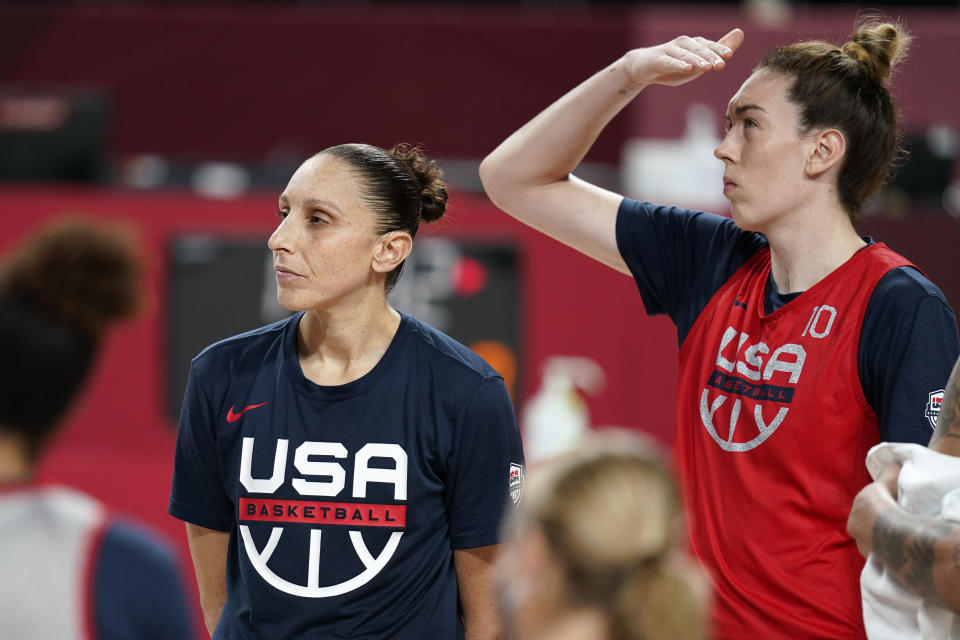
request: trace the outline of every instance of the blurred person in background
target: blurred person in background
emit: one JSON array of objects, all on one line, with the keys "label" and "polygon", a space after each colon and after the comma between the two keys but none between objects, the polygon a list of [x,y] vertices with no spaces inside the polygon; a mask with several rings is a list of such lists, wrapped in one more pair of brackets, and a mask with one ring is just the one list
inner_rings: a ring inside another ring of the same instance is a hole
[{"label": "blurred person in background", "polygon": [[927,639],[960,637],[960,472],[960,363],[958,359],[945,390],[935,432],[928,449],[919,449],[914,445],[882,444],[871,451],[867,462],[876,480],[860,491],[853,502],[847,529],[868,561],[861,580],[864,596],[865,620],[869,638],[893,638],[922,637]]},{"label": "blurred person in background", "polygon": [[118,230],[78,221],[51,226],[35,234],[0,266],[0,634],[3,638],[68,640],[95,637],[103,640],[141,638],[180,640],[191,637],[191,614],[175,560],[169,548],[137,525],[114,518],[96,499],[66,487],[39,485],[32,480],[37,463],[85,381],[109,325],[134,313],[140,298],[140,261],[129,238]]},{"label": "blurred person in background", "polygon": [[677,326],[680,349],[675,454],[689,517],[692,550],[712,575],[715,594],[714,620],[717,638],[862,638],[864,634],[858,579],[864,563],[844,526],[855,494],[871,479],[859,461],[881,440],[927,444],[938,407],[931,398],[941,389],[959,352],[956,319],[939,289],[905,258],[857,233],[853,224],[868,197],[882,185],[900,148],[897,113],[887,83],[910,38],[898,25],[866,21],[842,47],[824,42],[802,42],[770,50],[728,103],[726,135],[714,153],[725,165],[723,191],[731,204],[731,218],[636,201],[587,183],[571,175],[607,123],[649,85],[680,85],[724,66],[744,40],[737,28],[716,41],[686,35],[657,46],[632,50],[567,94],[512,135],[482,162],[480,174],[491,200],[514,217],[635,279],[649,314],[667,313]]},{"label": "blurred person in background", "polygon": [[502,635],[490,581],[504,504],[510,494],[519,502],[523,455],[515,414],[503,379],[476,354],[435,329],[391,307],[386,296],[399,277],[420,224],[434,222],[444,214],[448,194],[438,165],[414,148],[401,144],[388,151],[371,145],[347,144],[328,148],[302,163],[279,196],[278,225],[267,243],[274,256],[279,304],[296,313],[280,322],[213,344],[192,360],[179,427],[170,513],[185,521],[207,625],[214,638],[493,639]]},{"label": "blurred person in background", "polygon": [[680,502],[672,479],[655,449],[628,432],[589,435],[576,450],[532,467],[523,504],[508,517],[505,538],[510,541],[499,561],[497,575],[505,621],[512,640],[700,640],[706,637],[707,580],[693,563],[676,550],[681,531]]}]

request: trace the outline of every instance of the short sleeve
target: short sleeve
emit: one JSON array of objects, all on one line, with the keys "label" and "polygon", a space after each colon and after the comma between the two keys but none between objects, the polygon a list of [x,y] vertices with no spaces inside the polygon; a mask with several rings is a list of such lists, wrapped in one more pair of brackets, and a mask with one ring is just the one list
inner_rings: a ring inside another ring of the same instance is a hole
[{"label": "short sleeve", "polygon": [[708,213],[652,204],[624,198],[618,211],[616,231],[618,249],[636,282],[646,310],[649,315],[667,314],[677,326],[681,341],[707,303],[732,274],[751,256],[767,244],[760,234],[742,231],[728,218]]},{"label": "short sleeve", "polygon": [[232,503],[224,490],[221,478],[214,419],[200,388],[195,367],[190,368],[179,424],[175,451],[174,470],[171,495],[168,512],[176,518],[204,527],[221,531],[229,531],[233,528],[235,517]]},{"label": "short sleeve", "polygon": [[518,502],[522,494],[523,470],[523,452],[519,430],[511,401],[502,379],[498,377],[490,377],[483,380],[468,397],[457,422],[449,466],[447,493],[452,545],[455,549],[471,548],[498,543],[500,523],[506,505],[514,506],[515,502],[511,497],[511,487]]},{"label": "short sleeve", "polygon": [[881,436],[884,441],[928,444],[939,412],[939,401],[960,350],[956,318],[939,289],[912,267],[905,267],[889,272],[878,284],[870,298],[863,324],[858,358],[861,381],[865,397],[877,415]]},{"label": "short sleeve", "polygon": [[168,545],[142,527],[121,520],[110,525],[104,535],[97,560],[94,578],[94,618],[98,637],[102,640],[126,640],[132,638],[151,638],[157,640],[182,640],[192,636],[193,614],[176,557]]}]

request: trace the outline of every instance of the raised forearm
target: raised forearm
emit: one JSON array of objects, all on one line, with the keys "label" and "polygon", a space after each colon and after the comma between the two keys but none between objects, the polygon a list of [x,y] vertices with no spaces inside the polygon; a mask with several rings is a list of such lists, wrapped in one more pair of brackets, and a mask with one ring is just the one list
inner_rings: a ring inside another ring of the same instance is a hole
[{"label": "raised forearm", "polygon": [[502,200],[510,198],[513,185],[537,186],[565,179],[581,161],[608,122],[635,97],[642,87],[631,82],[627,75],[624,56],[586,80],[558,100],[510,136],[488,155],[481,165],[480,174],[488,194],[495,203],[502,205]]},{"label": "raised forearm", "polygon": [[479,171],[487,193],[496,204],[505,208],[505,202],[527,190],[566,179],[583,158],[605,126],[622,109],[645,87],[651,84],[678,85],[691,81],[705,72],[724,68],[725,62],[742,43],[743,33],[737,28],[716,42],[683,36],[656,46],[632,50],[573,89],[509,137],[484,160]]}]

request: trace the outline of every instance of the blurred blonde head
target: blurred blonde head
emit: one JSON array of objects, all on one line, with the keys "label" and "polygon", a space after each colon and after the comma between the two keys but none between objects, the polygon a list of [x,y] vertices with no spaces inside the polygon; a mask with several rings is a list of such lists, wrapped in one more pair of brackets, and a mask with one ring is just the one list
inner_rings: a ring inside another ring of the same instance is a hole
[{"label": "blurred blonde head", "polygon": [[530,471],[528,488],[520,506],[507,521],[510,545],[501,560],[499,573],[507,618],[519,640],[543,637],[560,638],[565,635],[564,620],[580,627],[576,633],[570,627],[570,637],[592,637],[619,640],[689,640],[704,638],[704,590],[702,578],[680,559],[675,549],[680,526],[679,503],[674,481],[652,444],[624,431],[590,435],[578,450],[560,457]]}]

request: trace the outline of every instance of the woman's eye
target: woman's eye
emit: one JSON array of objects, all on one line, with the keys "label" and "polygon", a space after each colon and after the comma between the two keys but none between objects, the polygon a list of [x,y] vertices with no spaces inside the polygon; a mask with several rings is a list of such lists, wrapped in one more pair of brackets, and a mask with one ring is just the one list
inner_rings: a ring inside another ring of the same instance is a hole
[{"label": "woman's eye", "polygon": [[287,216],[289,212],[284,210],[278,210],[277,215],[277,217],[281,220],[285,219]]},{"label": "woman's eye", "polygon": [[754,127],[756,126],[756,122],[750,119],[745,119],[744,122],[744,126],[747,127]]}]

